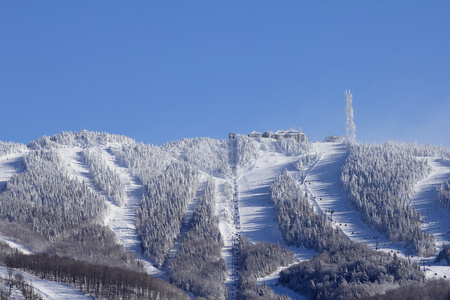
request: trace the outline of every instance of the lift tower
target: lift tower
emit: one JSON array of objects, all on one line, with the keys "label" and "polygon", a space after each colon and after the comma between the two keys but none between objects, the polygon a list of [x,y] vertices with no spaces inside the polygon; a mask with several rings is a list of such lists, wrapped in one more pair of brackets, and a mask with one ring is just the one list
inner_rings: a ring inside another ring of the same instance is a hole
[{"label": "lift tower", "polygon": [[345,110],[346,114],[346,136],[347,142],[351,143],[352,144],[356,142],[356,133],[355,135],[356,128],[353,119],[352,97],[350,90],[346,90],[345,92],[346,106]]}]

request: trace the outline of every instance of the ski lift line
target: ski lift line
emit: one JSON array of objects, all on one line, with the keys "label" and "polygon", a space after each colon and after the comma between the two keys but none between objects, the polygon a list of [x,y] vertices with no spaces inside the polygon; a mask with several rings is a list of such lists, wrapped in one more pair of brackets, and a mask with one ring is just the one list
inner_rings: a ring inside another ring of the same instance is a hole
[{"label": "ski lift line", "polygon": [[231,275],[232,283],[231,281],[230,291],[228,295],[228,299],[233,300],[237,300],[240,294],[238,286],[240,279],[239,261],[240,253],[240,249],[239,244],[240,234],[237,232],[241,230],[240,223],[239,200],[238,188],[237,183],[237,142],[235,138],[234,134],[229,134],[229,156],[230,158],[229,162],[233,177],[233,184],[234,192],[230,200],[230,207],[233,211],[233,221],[231,225],[234,227],[234,234],[232,234],[232,246],[230,250],[232,255],[231,266]]},{"label": "ski lift line", "polygon": [[313,165],[310,166],[304,173],[305,175],[303,179],[303,182],[305,182],[307,178],[311,171],[315,168],[318,163],[323,157],[323,153],[320,153],[320,155],[318,159],[317,158]]}]

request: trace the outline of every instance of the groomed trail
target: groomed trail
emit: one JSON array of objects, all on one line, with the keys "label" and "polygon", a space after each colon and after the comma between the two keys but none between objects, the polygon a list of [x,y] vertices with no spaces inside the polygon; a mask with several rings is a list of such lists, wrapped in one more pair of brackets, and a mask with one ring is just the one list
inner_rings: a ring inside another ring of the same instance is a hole
[{"label": "groomed trail", "polygon": [[319,213],[326,214],[328,218],[334,225],[339,227],[345,235],[354,241],[367,243],[371,248],[376,249],[376,239],[373,237],[378,237],[378,244],[383,245],[390,242],[386,237],[375,230],[366,226],[359,215],[350,204],[344,192],[340,179],[342,166],[343,166],[348,155],[348,151],[343,144],[327,143],[315,143],[314,146],[316,152],[320,155],[320,159],[305,178],[305,184],[307,188],[312,194],[312,200],[317,208],[319,208]]},{"label": "groomed trail", "polygon": [[14,175],[18,173],[23,172],[24,168],[22,161],[24,154],[22,153],[17,153],[13,154],[10,154],[2,156],[0,156],[0,193],[4,189],[8,180]]},{"label": "groomed trail", "polygon": [[[415,192],[411,202],[412,206],[420,213],[423,222],[422,229],[430,233],[434,236],[438,250],[442,250],[442,244],[450,244],[450,215],[440,205],[437,201],[437,188],[450,177],[450,161],[435,157],[428,157],[426,158],[433,168],[432,172],[424,179],[419,182],[415,187]],[[434,262],[434,257],[422,258],[426,260],[424,264],[427,278],[441,278],[445,276],[450,280],[450,266],[446,265],[444,261],[440,263]]]},{"label": "groomed trail", "polygon": [[[38,293],[43,299],[48,300],[64,300],[68,299],[72,300],[77,300],[94,299],[89,296],[82,293],[76,289],[66,284],[54,281],[42,280],[35,276],[25,272],[16,270],[14,268],[13,274],[21,274],[26,282],[30,284],[31,283],[36,293]],[[6,267],[0,265],[0,275],[4,278],[8,278],[8,271]]]},{"label": "groomed trail", "polygon": [[144,187],[137,178],[132,175],[128,168],[124,167],[114,155],[107,149],[103,149],[101,153],[109,167],[117,172],[121,179],[125,184],[126,200],[124,206],[119,206],[113,201],[108,201],[109,207],[109,214],[105,219],[105,225],[109,226],[117,236],[119,243],[123,246],[125,250],[136,254],[143,265],[147,273],[159,277],[165,277],[165,273],[154,266],[149,260],[144,257],[140,243],[141,242],[137,235],[135,224],[136,216],[136,209],[142,200],[144,193]]},{"label": "groomed trail", "polygon": [[[270,186],[277,176],[286,170],[292,172],[296,171],[294,164],[299,160],[299,156],[287,156],[278,152],[266,151],[261,151],[260,156],[253,165],[247,168],[237,170],[237,187],[239,203],[240,227],[239,233],[253,243],[259,242],[278,243],[294,253],[296,262],[304,261],[317,254],[315,251],[301,247],[288,246],[284,240],[279,229],[274,206],[270,199]],[[266,277],[258,279],[258,284],[265,284],[269,286],[277,293],[288,295],[293,299],[304,299],[304,297],[276,283],[280,273],[284,268],[280,269]]]}]

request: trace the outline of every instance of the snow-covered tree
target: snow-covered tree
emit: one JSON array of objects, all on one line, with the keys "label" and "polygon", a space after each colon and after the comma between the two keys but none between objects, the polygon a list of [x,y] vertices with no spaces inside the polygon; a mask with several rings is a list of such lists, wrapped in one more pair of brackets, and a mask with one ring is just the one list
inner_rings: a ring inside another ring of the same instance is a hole
[{"label": "snow-covered tree", "polygon": [[437,200],[447,211],[450,215],[450,178],[440,186],[437,190]]},{"label": "snow-covered tree", "polygon": [[409,200],[414,191],[414,185],[431,172],[431,167],[426,160],[417,159],[413,155],[411,150],[403,144],[391,142],[380,145],[357,145],[353,146],[345,164],[342,168],[341,180],[349,200],[367,223],[386,235],[394,242],[401,241],[413,245],[418,254],[431,255],[435,253],[435,244],[433,236],[421,230],[420,215],[410,205]]},{"label": "snow-covered tree", "polygon": [[195,208],[190,226],[192,227],[186,234],[183,239],[178,250],[175,258],[169,261],[167,269],[170,281],[176,285],[192,293],[198,297],[203,297],[207,299],[227,299],[227,289],[225,285],[225,281],[227,276],[227,268],[224,260],[221,255],[221,250],[224,244],[222,238],[219,228],[219,222],[218,218],[215,214],[216,196],[214,179],[210,178],[204,191],[199,200],[199,202]]},{"label": "snow-covered tree", "polygon": [[99,152],[99,148],[89,147],[81,152],[84,159],[88,164],[94,185],[99,189],[104,192],[110,197],[114,200],[117,205],[122,206],[125,204],[126,198],[125,184],[117,172],[109,166],[104,158]]}]

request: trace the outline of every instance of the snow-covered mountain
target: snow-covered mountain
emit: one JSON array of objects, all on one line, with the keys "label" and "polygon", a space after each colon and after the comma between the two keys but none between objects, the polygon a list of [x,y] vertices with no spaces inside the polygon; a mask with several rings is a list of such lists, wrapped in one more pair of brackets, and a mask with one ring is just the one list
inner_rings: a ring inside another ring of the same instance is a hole
[{"label": "snow-covered mountain", "polygon": [[[435,285],[443,289],[449,289],[450,269],[450,230],[448,182],[450,175],[450,149],[436,146],[391,142],[380,145],[354,145],[300,141],[238,135],[234,138],[219,140],[207,138],[185,139],[158,146],[137,143],[128,137],[80,130],[41,138],[26,145],[0,142],[0,237],[2,248],[0,275],[5,281],[12,282],[15,273],[33,286],[36,294],[45,299],[80,298],[83,294],[101,299],[120,295],[128,298],[157,297],[164,299],[198,298],[215,299],[338,299],[376,295],[406,285],[416,286],[425,280],[442,279],[448,284]],[[97,272],[105,267],[122,271],[130,278],[145,278],[140,286],[118,277],[92,285],[79,283]],[[59,271],[43,270],[35,266],[53,254]],[[61,264],[89,270],[77,277]],[[24,292],[17,280],[13,282],[14,295],[19,299]],[[33,275],[45,279],[39,284]],[[111,283],[121,281],[121,289]],[[18,263],[28,259],[30,264]]]}]

